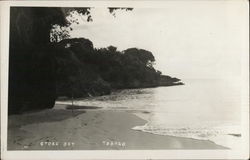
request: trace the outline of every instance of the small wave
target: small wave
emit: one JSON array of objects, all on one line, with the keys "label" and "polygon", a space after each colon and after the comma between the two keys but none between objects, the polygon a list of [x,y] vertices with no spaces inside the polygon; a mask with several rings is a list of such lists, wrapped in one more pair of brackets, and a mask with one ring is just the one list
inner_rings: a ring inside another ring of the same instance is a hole
[{"label": "small wave", "polygon": [[234,135],[240,135],[240,133],[234,132],[238,130],[238,126],[217,127],[211,128],[202,127],[200,128],[187,127],[175,128],[160,128],[155,126],[149,125],[148,123],[142,126],[136,126],[131,129],[135,130],[150,133],[160,135],[166,135],[179,137],[190,138],[201,140],[208,140],[212,141],[217,144],[220,145],[227,147],[231,149],[239,149],[241,143],[241,139],[240,136],[231,136]]}]

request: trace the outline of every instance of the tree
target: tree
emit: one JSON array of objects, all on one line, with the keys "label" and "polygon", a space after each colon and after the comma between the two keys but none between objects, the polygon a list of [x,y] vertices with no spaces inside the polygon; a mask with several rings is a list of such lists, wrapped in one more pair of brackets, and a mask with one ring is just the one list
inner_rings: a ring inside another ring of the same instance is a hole
[{"label": "tree", "polygon": [[[90,12],[90,8],[73,8],[68,7],[64,8],[50,7],[11,7],[10,12],[10,26],[9,73],[9,103],[8,110],[9,114],[18,113],[26,110],[30,110],[46,108],[52,108],[54,105],[56,97],[56,78],[55,73],[57,69],[55,58],[55,54],[56,50],[53,43],[50,41],[52,36],[52,41],[57,42],[62,39],[68,38],[68,32],[63,27],[69,27],[71,23],[77,23],[78,19],[67,19],[68,16],[72,16],[71,13],[76,12],[87,17],[88,22],[93,21]],[[59,26],[63,29],[57,32],[53,32],[54,26]]]},{"label": "tree", "polygon": [[128,49],[123,52],[125,53],[123,54],[133,57],[142,63],[146,66],[152,67],[153,63],[155,60],[155,59],[152,53],[143,49],[131,48]]}]

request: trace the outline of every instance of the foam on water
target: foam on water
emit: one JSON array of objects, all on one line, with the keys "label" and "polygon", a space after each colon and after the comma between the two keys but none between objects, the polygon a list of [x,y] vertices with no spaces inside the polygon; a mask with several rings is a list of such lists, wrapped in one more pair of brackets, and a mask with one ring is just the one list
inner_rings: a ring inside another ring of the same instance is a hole
[{"label": "foam on water", "polygon": [[[240,148],[241,142],[241,132],[240,128],[241,108],[241,87],[239,81],[234,82],[226,80],[206,80],[183,80],[185,85],[181,86],[165,87],[138,89],[131,89],[116,91],[109,95],[96,97],[92,97],[85,99],[75,100],[74,105],[94,106],[101,107],[108,110],[129,110],[134,112],[138,116],[147,121],[146,125],[133,127],[133,129],[154,134],[182,137],[213,141],[217,144],[233,149]],[[58,102],[56,103],[71,104],[70,100],[65,102]]]},{"label": "foam on water", "polygon": [[212,141],[217,144],[232,149],[240,149],[241,145],[241,140],[240,127],[236,125],[234,126],[225,126],[209,128],[207,127],[192,127],[190,126],[178,128],[170,127],[172,128],[166,128],[158,126],[153,126],[148,123],[144,124],[146,125],[140,126],[136,126],[131,129],[150,133],[160,135],[166,135],[180,137],[191,138],[201,140],[208,140]]}]

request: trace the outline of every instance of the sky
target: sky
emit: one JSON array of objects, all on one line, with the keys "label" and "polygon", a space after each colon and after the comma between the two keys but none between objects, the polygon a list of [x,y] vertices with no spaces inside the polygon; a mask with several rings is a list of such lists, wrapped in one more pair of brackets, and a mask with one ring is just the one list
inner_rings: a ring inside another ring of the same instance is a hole
[{"label": "sky", "polygon": [[186,3],[180,1],[168,3],[163,7],[151,8],[135,7],[133,11],[124,11],[120,10],[116,11],[116,16],[111,15],[106,8],[97,8],[91,9],[91,14],[94,22],[86,22],[85,18],[79,18],[80,24],[71,24],[73,29],[70,33],[71,38],[82,37],[90,39],[96,48],[105,47],[112,45],[117,47],[121,51],[133,47],[141,48],[151,51],[155,57],[156,61],[155,68],[165,74],[181,78],[212,78],[218,79],[230,77],[241,77],[241,58],[243,54],[248,54],[247,43],[248,27],[248,10],[247,3],[239,3],[227,1],[212,1],[214,2],[202,1],[201,2],[193,1]]}]

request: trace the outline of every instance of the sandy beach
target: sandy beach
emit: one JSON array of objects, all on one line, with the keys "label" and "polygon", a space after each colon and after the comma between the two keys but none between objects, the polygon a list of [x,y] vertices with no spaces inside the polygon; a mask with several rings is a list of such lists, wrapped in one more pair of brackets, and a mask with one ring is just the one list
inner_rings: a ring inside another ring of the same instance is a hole
[{"label": "sandy beach", "polygon": [[[108,150],[112,149],[117,150],[122,150],[139,149],[137,150],[148,149],[227,149],[210,141],[200,140],[170,136],[155,135],[134,130],[132,128],[139,125],[144,125],[146,121],[127,111],[114,111],[86,108],[88,109],[74,110],[73,112],[69,109],[49,109],[41,111],[19,115],[11,115],[8,119],[8,150]],[[67,108],[64,106],[57,106],[57,108]]]}]

